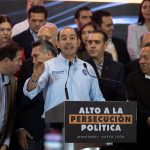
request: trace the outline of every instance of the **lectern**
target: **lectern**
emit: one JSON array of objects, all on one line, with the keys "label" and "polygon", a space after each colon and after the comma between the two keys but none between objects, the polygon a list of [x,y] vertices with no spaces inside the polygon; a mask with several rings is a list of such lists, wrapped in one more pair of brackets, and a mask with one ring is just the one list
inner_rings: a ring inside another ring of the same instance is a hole
[{"label": "lectern", "polygon": [[65,102],[63,102],[61,103],[56,106],[52,108],[48,111],[45,113],[46,123],[64,123],[65,115]]},{"label": "lectern", "polygon": [[48,123],[64,123],[64,128],[65,142],[70,143],[99,143],[100,141],[104,143],[108,142],[123,143],[132,143],[136,142],[136,102],[114,101],[108,101],[102,102],[98,101],[94,102],[90,101],[65,101],[54,107],[45,113],[46,121]]}]

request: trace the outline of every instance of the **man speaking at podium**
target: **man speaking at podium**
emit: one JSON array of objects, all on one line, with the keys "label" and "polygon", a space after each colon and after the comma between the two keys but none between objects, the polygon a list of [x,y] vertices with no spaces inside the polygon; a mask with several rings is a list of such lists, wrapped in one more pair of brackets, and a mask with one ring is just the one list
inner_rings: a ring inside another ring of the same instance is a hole
[{"label": "man speaking at podium", "polygon": [[52,59],[46,62],[40,61],[34,65],[32,76],[28,79],[26,81],[24,87],[24,94],[30,98],[31,99],[32,99],[42,90],[43,90],[45,101],[44,112],[45,112],[64,101],[64,100],[79,101],[105,101],[105,100],[101,92],[99,87],[97,78],[90,77],[86,69],[83,64],[87,64],[88,70],[93,76],[97,76],[96,75],[93,68],[89,64],[77,58],[76,53],[80,42],[74,29],[69,27],[65,27],[59,31],[58,36],[58,42],[57,44],[61,51],[61,52],[58,57]]}]

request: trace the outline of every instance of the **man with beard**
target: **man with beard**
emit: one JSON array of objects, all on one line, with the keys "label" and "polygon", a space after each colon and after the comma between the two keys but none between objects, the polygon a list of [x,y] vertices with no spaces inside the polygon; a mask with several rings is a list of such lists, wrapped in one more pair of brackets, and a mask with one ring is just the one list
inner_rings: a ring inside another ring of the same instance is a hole
[{"label": "man with beard", "polygon": [[112,16],[110,12],[103,10],[99,10],[95,12],[94,11],[92,18],[93,21],[100,27],[101,31],[105,32],[107,35],[108,36],[107,45],[105,49],[105,51],[109,52],[112,56],[113,60],[116,61],[123,63],[125,66],[130,60],[129,55],[127,51],[127,47],[125,41],[117,37],[115,37],[113,36],[114,30],[114,26]]},{"label": "man with beard", "polygon": [[75,29],[77,33],[79,32],[82,26],[92,21],[92,12],[90,8],[88,7],[82,7],[80,8],[75,12],[74,17],[74,21],[77,26],[77,29]]}]

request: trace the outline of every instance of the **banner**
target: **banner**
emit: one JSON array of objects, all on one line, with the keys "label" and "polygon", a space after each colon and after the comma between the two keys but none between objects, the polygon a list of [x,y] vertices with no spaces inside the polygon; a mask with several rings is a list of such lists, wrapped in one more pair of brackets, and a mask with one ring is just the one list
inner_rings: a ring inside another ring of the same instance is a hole
[{"label": "banner", "polygon": [[126,102],[118,101],[114,102],[110,101],[104,102],[91,102],[87,101],[81,102],[75,101],[69,102],[71,101],[66,101],[65,104],[65,125],[64,123],[65,129],[65,142],[81,143],[92,142],[96,143],[103,142],[127,143],[132,143],[136,142],[136,102]]}]

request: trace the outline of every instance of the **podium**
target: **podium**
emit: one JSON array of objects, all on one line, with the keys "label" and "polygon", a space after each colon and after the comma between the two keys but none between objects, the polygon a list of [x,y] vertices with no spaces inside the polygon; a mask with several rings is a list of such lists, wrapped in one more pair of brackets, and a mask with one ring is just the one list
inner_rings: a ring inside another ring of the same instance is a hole
[{"label": "podium", "polygon": [[109,142],[122,143],[135,143],[136,141],[136,123],[137,119],[136,114],[137,109],[136,102],[132,101],[133,102],[117,101],[107,101],[103,102],[97,101],[65,101],[52,108],[45,113],[46,122],[49,123],[64,123],[64,134],[65,142],[70,143],[99,143],[100,141],[103,143]]},{"label": "podium", "polygon": [[46,123],[64,123],[64,121],[65,115],[64,117],[65,113],[65,102],[63,102],[54,107],[49,110],[50,111],[45,112]]}]

